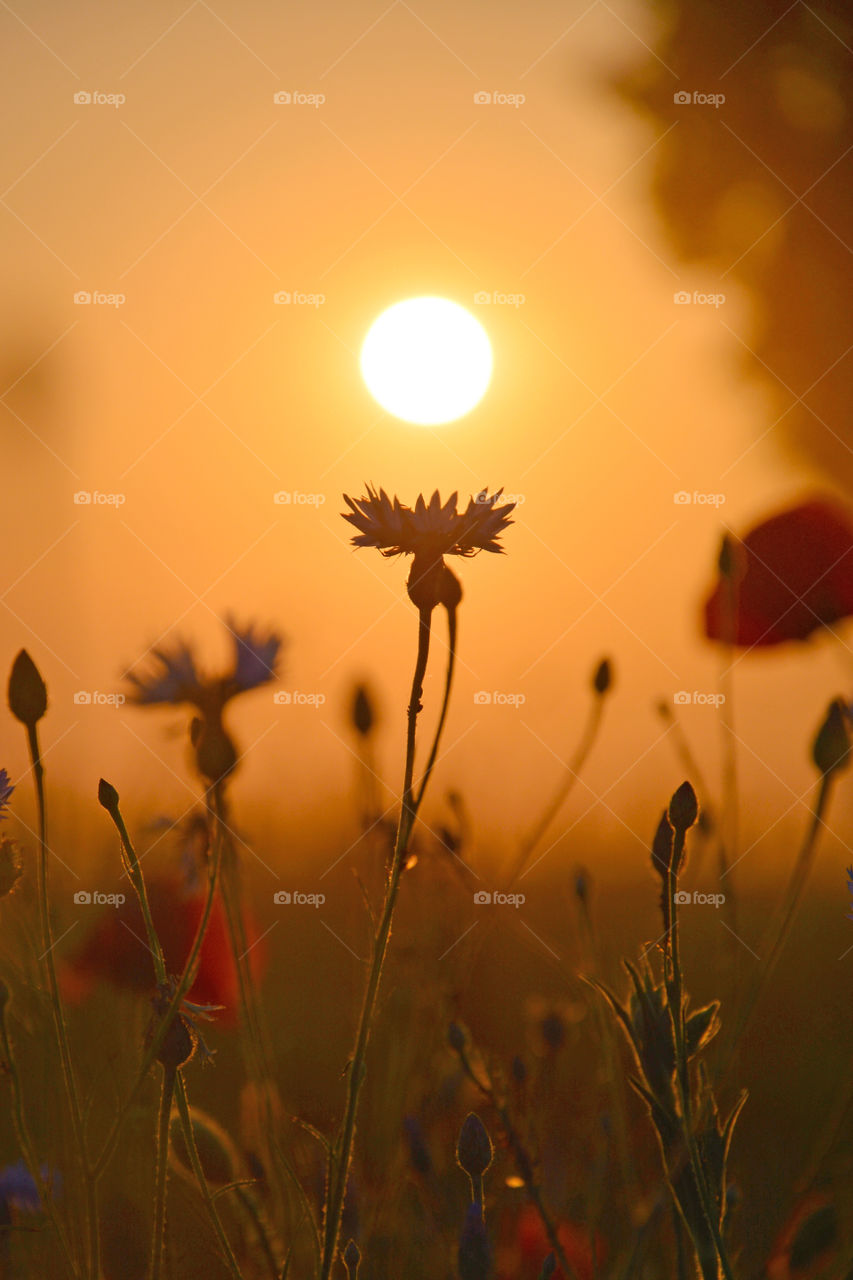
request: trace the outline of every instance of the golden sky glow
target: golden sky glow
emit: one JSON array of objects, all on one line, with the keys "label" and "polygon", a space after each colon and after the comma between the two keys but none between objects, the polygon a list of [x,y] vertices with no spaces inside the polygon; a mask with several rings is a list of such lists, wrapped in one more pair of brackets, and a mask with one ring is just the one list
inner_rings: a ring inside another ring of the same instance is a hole
[{"label": "golden sky glow", "polygon": [[[698,607],[713,572],[722,518],[738,528],[799,492],[815,478],[784,457],[771,430],[779,404],[740,375],[751,332],[751,300],[727,280],[688,270],[677,260],[647,193],[661,133],[616,98],[607,80],[645,58],[657,34],[647,8],[631,4],[570,6],[552,1],[536,5],[379,4],[98,6],[33,3],[24,21],[0,14],[6,52],[3,265],[7,283],[3,419],[6,465],[2,663],[26,643],[50,679],[53,779],[93,788],[104,759],[135,788],[138,812],[189,805],[182,713],[144,716],[110,704],[74,703],[77,692],[111,691],[148,646],[178,635],[196,642],[212,666],[223,653],[222,613],[274,624],[288,636],[285,689],[323,694],[326,703],[281,707],[262,691],[234,715],[247,754],[239,786],[257,798],[274,778],[292,829],[331,792],[349,788],[353,764],[340,708],[356,675],[375,678],[388,730],[388,785],[402,729],[413,611],[403,592],[405,566],[351,550],[340,496],[376,484],[412,503],[419,492],[468,495],[502,485],[518,506],[503,560],[485,554],[462,565],[461,662],[440,780],[467,793],[485,834],[506,841],[522,819],[519,797],[542,793],[571,750],[584,709],[588,676],[601,654],[612,655],[619,680],[611,717],[578,799],[579,837],[648,840],[648,787],[679,782],[682,771],[652,704],[681,690],[716,690],[719,659],[698,634]],[[459,420],[440,428],[405,426],[377,405],[360,375],[359,348],[373,320],[397,300],[425,295],[450,298],[485,324],[495,359],[488,394]],[[744,786],[779,811],[811,781],[805,745],[841,674],[837,656],[825,645],[737,663],[738,725],[758,755],[743,752]],[[708,706],[689,705],[683,719],[711,776],[720,774],[719,729]],[[477,704],[480,692],[521,695],[524,702]],[[428,677],[430,707],[441,676]]]}]

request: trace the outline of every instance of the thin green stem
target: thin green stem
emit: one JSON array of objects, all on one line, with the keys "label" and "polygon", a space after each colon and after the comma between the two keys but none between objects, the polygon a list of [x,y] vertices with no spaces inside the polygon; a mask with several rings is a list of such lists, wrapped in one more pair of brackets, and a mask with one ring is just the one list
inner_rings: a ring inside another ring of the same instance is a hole
[{"label": "thin green stem", "polygon": [[813,865],[818,837],[828,805],[835,774],[830,772],[822,775],[816,802],[813,808],[809,825],[788,884],[781,911],[781,915],[764,962],[740,1011],[720,1075],[726,1074],[764,988],[775,970],[781,952],[787,939]]},{"label": "thin green stem", "polygon": [[156,1178],[154,1209],[154,1221],[150,1270],[150,1280],[160,1280],[165,1240],[165,1221],[169,1142],[169,1129],[172,1101],[177,1072],[175,1068],[164,1067],[158,1123]]},{"label": "thin green stem", "polygon": [[605,698],[598,693],[594,698],[583,733],[571,760],[567,766],[567,777],[559,783],[550,801],[522,844],[510,874],[507,884],[508,889],[514,885],[523,872],[534,851],[569,797],[594,745],[601,723]]},{"label": "thin green stem", "polygon": [[93,1280],[100,1280],[100,1262],[97,1184],[89,1165],[81,1106],[72,1061],[64,1009],[59,992],[54,953],[54,943],[48,893],[48,854],[46,804],[43,767],[41,760],[36,722],[27,726],[30,757],[35,780],[39,818],[38,896],[43,953],[42,957],[47,975],[54,1030],[58,1048],[65,1093],[69,1106],[75,1143],[85,1186],[88,1248],[88,1271]]},{"label": "thin green stem", "polygon": [[156,980],[161,983],[167,981],[167,971],[164,954],[154,923],[149,900],[138,856],[133,845],[117,803],[108,811],[119,833],[121,854],[124,867],[135,893],[143,916],[149,948],[153,960]]},{"label": "thin green stem", "polygon": [[[117,803],[107,810],[116,825],[121,841],[122,855],[126,870],[137,896],[143,916],[157,981],[166,982],[167,970],[161,944],[154,923],[146,887],[139,860]],[[240,1280],[240,1272],[207,1185],[199,1159],[186,1098],[185,1084],[180,1073],[176,1073],[174,1087],[185,1144],[203,1199],[217,1236],[233,1275]]]},{"label": "thin green stem", "polygon": [[540,1190],[532,1178],[533,1163],[514,1125],[508,1109],[496,1096],[490,1081],[484,1083],[473,1068],[464,1047],[456,1051],[466,1074],[494,1109],[508,1146],[513,1156],[518,1173],[524,1183],[526,1193],[537,1211],[553,1251],[567,1280],[577,1280],[577,1273],[568,1260],[559,1238],[555,1224],[545,1204]]},{"label": "thin green stem", "polygon": [[360,1016],[353,1055],[349,1066],[344,1117],[340,1138],[330,1159],[320,1280],[329,1280],[336,1256],[352,1153],[359,1098],[365,1072],[365,1059],[401,876],[405,866],[407,848],[417,809],[413,793],[413,781],[416,728],[429,652],[431,621],[431,609],[422,607],[419,611],[418,650],[408,710],[406,755],[402,806],[384,904],[373,946],[373,954]]},{"label": "thin green stem", "polygon": [[170,1002],[144,1054],[137,1077],[125,1102],[122,1106],[97,1160],[92,1167],[92,1173],[95,1178],[100,1177],[117,1144],[124,1121],[146,1079],[151,1066],[159,1054],[170,1026],[178,1012],[180,1004],[193,983],[201,948],[206,934],[218,883],[221,858],[221,839],[215,839],[212,854],[208,890],[203,910],[190,951]]},{"label": "thin green stem", "polygon": [[443,698],[437,727],[425,770],[417,791],[414,807],[415,815],[419,809],[437,758],[441,738],[445,723],[449,705],[457,650],[457,608],[448,608],[448,657]]},{"label": "thin green stem", "polygon": [[253,1225],[265,1260],[273,1280],[279,1280],[281,1269],[274,1255],[265,1223],[254,1197],[241,1186],[237,1186],[234,1193]]},{"label": "thin green stem", "polygon": [[725,1280],[734,1280],[720,1228],[719,1217],[706,1177],[695,1135],[686,1036],[683,979],[680,956],[677,902],[677,875],[674,869],[682,860],[685,831],[677,828],[674,833],[672,857],[667,869],[666,892],[671,910],[669,940],[670,971],[667,986],[667,995],[675,1048],[675,1079],[684,1136],[697,1193],[710,1238],[704,1241],[694,1224],[687,1222],[703,1272],[707,1271],[709,1247],[715,1252]]},{"label": "thin green stem", "polygon": [[208,1187],[198,1152],[183,1078],[179,1073],[176,1080],[175,1095],[184,1141],[191,1165],[197,1181],[200,1192],[228,1267],[235,1280],[242,1280],[242,1274],[223,1226],[213,1197]]}]

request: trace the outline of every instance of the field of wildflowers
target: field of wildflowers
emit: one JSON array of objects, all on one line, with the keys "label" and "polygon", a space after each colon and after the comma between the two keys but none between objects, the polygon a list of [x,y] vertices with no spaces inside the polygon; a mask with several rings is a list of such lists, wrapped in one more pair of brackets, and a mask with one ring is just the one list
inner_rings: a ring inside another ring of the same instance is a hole
[{"label": "field of wildflowers", "polygon": [[[813,811],[787,884],[768,911],[761,950],[748,969],[698,962],[689,905],[710,900],[737,949],[741,922],[729,874],[737,860],[735,794],[710,796],[684,740],[684,783],[654,801],[645,879],[656,930],[638,952],[624,947],[613,915],[603,925],[593,874],[580,860],[562,873],[571,886],[560,916],[575,960],[550,997],[540,997],[522,966],[503,970],[491,924],[469,939],[455,921],[459,899],[518,905],[522,879],[545,835],[565,814],[619,674],[607,657],[590,666],[590,713],[571,760],[496,889],[484,891],[470,873],[480,859],[463,796],[451,791],[425,822],[453,684],[460,614],[476,607],[476,568],[464,588],[447,560],[510,550],[513,504],[485,491],[460,507],[457,494],[406,503],[372,488],[345,502],[356,548],[409,558],[413,665],[398,803],[385,813],[377,799],[373,746],[378,727],[371,690],[359,684],[347,712],[360,768],[358,861],[352,908],[369,940],[352,989],[336,990],[314,956],[299,970],[279,954],[275,966],[243,852],[246,826],[233,785],[242,754],[227,725],[230,701],[278,680],[286,654],[279,632],[225,618],[233,649],[228,668],[212,676],[187,642],[158,647],[125,681],[137,707],[184,706],[198,804],[167,836],[177,845],[168,870],[149,870],[105,765],[97,796],[121,873],[83,940],[63,945],[63,914],[54,901],[52,853],[66,838],[52,826],[43,759],[50,732],[49,673],[22,649],[8,677],[8,710],[27,740],[31,769],[19,779],[0,771],[0,816],[8,827],[21,788],[35,790],[38,826],[0,839],[2,1133],[0,1268],[4,1276],[110,1280],[229,1276],[246,1280],[421,1280],[753,1280],[846,1280],[853,1275],[851,1132],[853,1082],[837,1079],[829,1112],[815,1109],[805,1089],[794,1180],[771,1206],[750,1202],[764,1155],[751,1125],[752,1150],[738,1145],[739,1126],[769,1101],[782,1128],[792,1092],[750,1033],[763,1006],[779,1007],[778,985],[836,786],[850,763],[851,711],[842,695],[815,717]],[[741,538],[726,534],[705,615],[706,635],[725,650],[813,644],[853,612],[853,519],[838,503],[818,496],[763,520]],[[792,1035],[833,1037],[833,1029],[810,1023],[808,991],[787,982]],[[691,861],[715,857],[720,893],[693,889]],[[424,706],[425,672],[437,661],[445,668],[440,703]],[[425,959],[445,931],[450,962],[437,969]],[[514,1016],[520,993],[528,1013],[522,1027]]]}]

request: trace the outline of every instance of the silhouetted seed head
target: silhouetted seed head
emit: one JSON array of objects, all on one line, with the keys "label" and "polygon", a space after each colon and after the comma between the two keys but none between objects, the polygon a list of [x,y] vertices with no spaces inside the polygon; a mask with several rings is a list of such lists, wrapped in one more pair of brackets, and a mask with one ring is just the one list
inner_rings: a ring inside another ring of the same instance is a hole
[{"label": "silhouetted seed head", "polygon": [[694,825],[698,816],[698,803],[694,789],[689,781],[684,781],[671,798],[668,816],[671,824],[675,831],[684,832]]},{"label": "silhouetted seed head", "polygon": [[607,693],[612,686],[613,678],[612,666],[608,657],[601,660],[596,669],[593,678],[593,686],[595,693],[601,696]]},{"label": "silhouetted seed head", "polygon": [[564,1045],[566,1032],[565,1025],[558,1013],[552,1012],[544,1017],[541,1021],[540,1026],[541,1033],[547,1047],[553,1051],[559,1050]]},{"label": "silhouetted seed head", "polygon": [[471,1112],[466,1118],[461,1128],[457,1144],[456,1157],[460,1166],[474,1182],[481,1177],[491,1165],[494,1156],[494,1151],[490,1136],[483,1123],[475,1113]]},{"label": "silhouetted seed head", "polygon": [[[240,1161],[236,1150],[228,1134],[213,1118],[197,1108],[190,1108],[191,1127],[198,1155],[206,1180],[215,1187],[222,1187],[232,1183],[238,1175]],[[185,1143],[183,1130],[178,1113],[173,1113],[170,1120],[171,1142],[170,1151],[174,1161],[185,1173],[194,1178],[190,1156]]]},{"label": "silhouetted seed head", "polygon": [[666,877],[672,859],[673,843],[673,829],[666,811],[662,815],[653,839],[651,860],[653,868],[662,878]]},{"label": "silhouetted seed head", "polygon": [[815,765],[824,776],[843,770],[849,765],[851,742],[849,721],[846,707],[841,699],[836,698],[830,705],[826,716],[816,736],[813,747],[812,756]]},{"label": "silhouetted seed head", "polygon": [[465,1031],[455,1022],[450,1024],[448,1031],[448,1043],[453,1050],[458,1053],[462,1052],[466,1046],[466,1040]]},{"label": "silhouetted seed head", "polygon": [[114,814],[118,811],[119,803],[119,795],[116,789],[102,777],[99,781],[98,792],[98,798],[99,802],[110,814]]},{"label": "silhouetted seed head", "polygon": [[461,582],[451,569],[445,564],[441,582],[440,602],[449,611],[454,610],[461,601],[463,593]]},{"label": "silhouetted seed head", "polygon": [[520,1055],[515,1055],[512,1061],[511,1067],[514,1080],[519,1084],[524,1084],[527,1077],[527,1069],[525,1064]]},{"label": "silhouetted seed head", "polygon": [[174,1018],[167,1031],[157,1055],[157,1060],[169,1071],[175,1071],[182,1066],[188,1063],[195,1053],[197,1041],[191,1029],[182,1017],[178,1014]]},{"label": "silhouetted seed head", "polygon": [[15,841],[7,837],[3,837],[0,841],[0,898],[7,896],[15,887],[23,872],[23,861],[21,852]]},{"label": "silhouetted seed head", "polygon": [[203,720],[197,717],[191,722],[191,741],[195,750],[197,767],[202,776],[214,783],[221,782],[233,771],[237,763],[237,754],[233,742],[220,723]]},{"label": "silhouetted seed head", "polygon": [[546,1257],[542,1265],[539,1276],[539,1280],[550,1280],[556,1270],[557,1264],[555,1255],[552,1251]]},{"label": "silhouetted seed head", "polygon": [[411,601],[422,611],[430,611],[441,603],[444,590],[444,571],[446,566],[441,558],[431,560],[415,553],[407,581],[407,592]]},{"label": "silhouetted seed head", "polygon": [[372,700],[365,684],[357,684],[353,698],[351,715],[353,725],[359,735],[363,737],[368,737],[374,727],[375,717]]},{"label": "silhouetted seed head", "polygon": [[350,1239],[344,1250],[342,1255],[344,1263],[347,1269],[349,1280],[357,1280],[358,1271],[361,1259],[361,1254],[354,1240]]},{"label": "silhouetted seed head", "polygon": [[468,1208],[459,1243],[457,1259],[460,1280],[488,1280],[491,1270],[491,1256],[481,1206],[473,1202]]},{"label": "silhouetted seed head", "polygon": [[8,686],[8,700],[10,709],[15,717],[28,728],[32,728],[44,716],[47,706],[47,693],[46,686],[36,666],[26,650],[21,650],[13,663]]}]

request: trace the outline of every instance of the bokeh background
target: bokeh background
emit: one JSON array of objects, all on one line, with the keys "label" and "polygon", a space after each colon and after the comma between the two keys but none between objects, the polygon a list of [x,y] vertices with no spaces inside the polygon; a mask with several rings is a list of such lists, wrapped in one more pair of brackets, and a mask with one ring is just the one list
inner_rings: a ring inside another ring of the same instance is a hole
[{"label": "bokeh background", "polygon": [[[816,488],[850,496],[852,21],[843,3],[667,4],[605,3],[321,3],[307,7],[197,0],[129,7],[37,1],[2,7],[2,420],[4,467],[0,668],[26,645],[48,680],[52,704],[44,741],[64,885],[117,874],[95,795],[101,773],[115,784],[144,847],[154,818],[187,813],[199,795],[186,750],[186,714],[98,703],[153,646],[187,639],[208,671],[227,660],[226,611],[287,636],[282,690],[316,696],[281,706],[265,688],[232,707],[230,724],[245,754],[233,788],[235,809],[261,895],[291,882],[350,895],[358,826],[358,764],[347,712],[354,681],[368,681],[379,709],[378,769],[390,807],[397,793],[415,627],[402,564],[350,549],[341,498],[372,482],[402,497],[502,486],[518,503],[505,554],[464,561],[458,682],[426,819],[437,830],[453,788],[473,815],[472,859],[486,881],[500,872],[557,782],[581,731],[595,662],[609,654],[617,677],[599,743],[527,886],[545,950],[517,929],[502,938],[506,956],[535,955],[543,984],[560,984],[566,884],[580,861],[613,893],[606,926],[624,953],[656,927],[646,848],[662,805],[685,774],[676,732],[655,704],[672,708],[715,799],[734,738],[741,800],[737,885],[753,906],[742,937],[754,946],[767,914],[762,895],[792,864],[815,784],[808,746],[831,696],[851,694],[849,633],[728,660],[701,635],[701,604],[713,580],[720,540]],[[429,292],[470,305],[494,343],[495,377],[482,403],[463,420],[435,430],[396,422],[372,401],[359,376],[358,350],[372,319],[391,302]],[[794,1097],[803,1003],[821,986],[812,1029],[832,1030],[850,1001],[843,868],[851,859],[850,801],[842,786],[822,842],[812,914],[797,939],[790,1001],[762,1031]],[[357,1000],[360,972],[334,939],[315,928],[309,966]],[[300,1028],[321,1071],[317,1094],[338,1077],[320,1025]],[[781,1086],[743,1120],[746,1136],[772,1125]],[[26,743],[6,730],[3,763],[22,779]],[[435,716],[442,675],[440,645],[426,687],[426,717]],[[694,951],[726,945],[716,920],[702,918]],[[811,1086],[828,1098],[840,1046]],[[306,992],[286,997],[294,1020],[313,1006]],[[15,808],[24,828],[33,816],[23,784]],[[723,707],[691,699],[726,690]],[[753,1194],[777,1195],[755,1172]],[[710,859],[700,885],[714,891]]]}]

